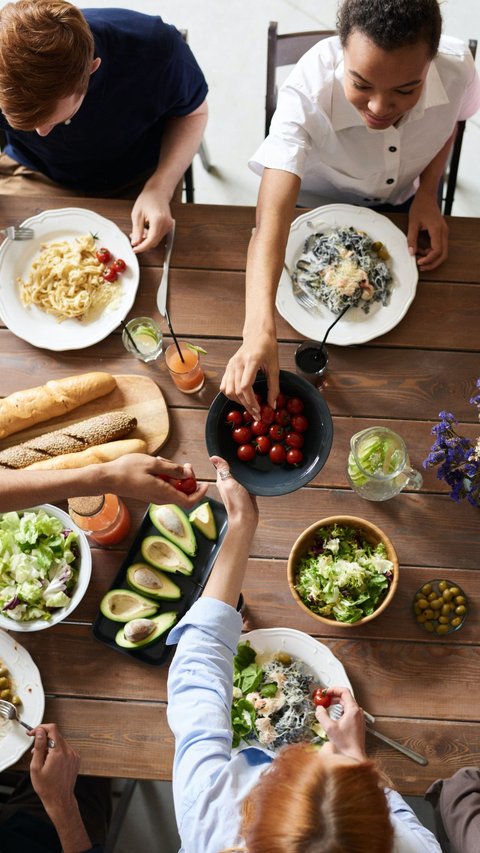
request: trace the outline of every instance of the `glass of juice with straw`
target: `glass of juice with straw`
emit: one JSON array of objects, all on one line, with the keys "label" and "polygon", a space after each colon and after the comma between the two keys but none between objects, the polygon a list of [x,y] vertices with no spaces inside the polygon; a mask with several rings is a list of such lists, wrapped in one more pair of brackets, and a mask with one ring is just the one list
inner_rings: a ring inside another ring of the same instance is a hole
[{"label": "glass of juice with straw", "polygon": [[163,337],[161,329],[155,321],[148,317],[139,317],[129,321],[123,328],[122,337],[122,341],[127,351],[139,359],[145,362],[149,362],[155,360],[162,352]]},{"label": "glass of juice with straw", "polygon": [[198,391],[203,387],[205,380],[204,373],[200,364],[200,352],[206,352],[184,341],[178,341],[178,349],[174,342],[166,349],[165,354],[166,363],[171,377],[178,389],[185,393],[194,393]]}]

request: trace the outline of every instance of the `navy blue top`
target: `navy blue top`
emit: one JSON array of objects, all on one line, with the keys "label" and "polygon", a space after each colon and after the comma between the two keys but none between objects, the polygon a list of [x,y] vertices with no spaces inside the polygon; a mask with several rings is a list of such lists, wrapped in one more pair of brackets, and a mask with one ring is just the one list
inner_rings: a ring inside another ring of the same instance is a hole
[{"label": "navy blue top", "polygon": [[18,162],[44,174],[60,184],[87,192],[100,194],[135,180],[156,167],[164,124],[169,117],[186,115],[198,108],[205,99],[208,89],[204,76],[192,53],[174,26],[165,24],[160,17],[147,15],[124,9],[85,9],[83,13],[93,33],[95,44],[95,56],[102,59],[100,67],[91,77],[86,97],[69,125],[59,124],[44,138],[33,131],[12,130],[0,112],[0,128],[6,132],[7,144],[4,151]]}]

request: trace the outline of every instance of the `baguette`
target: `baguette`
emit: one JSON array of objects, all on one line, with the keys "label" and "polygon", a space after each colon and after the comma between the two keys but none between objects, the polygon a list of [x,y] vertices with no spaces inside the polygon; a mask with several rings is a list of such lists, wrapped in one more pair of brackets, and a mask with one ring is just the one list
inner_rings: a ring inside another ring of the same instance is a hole
[{"label": "baguette", "polygon": [[68,453],[75,453],[90,447],[126,437],[134,430],[137,424],[137,419],[122,412],[118,411],[97,416],[36,437],[22,444],[15,445],[0,452],[0,467],[13,469],[24,468],[33,463]]},{"label": "baguette", "polygon": [[76,453],[63,454],[54,458],[36,462],[28,466],[28,470],[52,470],[80,468],[91,464],[107,462],[116,459],[125,454],[132,453],[147,453],[147,447],[146,442],[140,439],[125,439],[101,444]]},{"label": "baguette", "polygon": [[107,394],[116,387],[116,382],[113,376],[104,372],[92,372],[50,381],[44,385],[16,392],[0,400],[0,438],[13,434],[41,422],[46,421],[69,412],[82,405]]}]

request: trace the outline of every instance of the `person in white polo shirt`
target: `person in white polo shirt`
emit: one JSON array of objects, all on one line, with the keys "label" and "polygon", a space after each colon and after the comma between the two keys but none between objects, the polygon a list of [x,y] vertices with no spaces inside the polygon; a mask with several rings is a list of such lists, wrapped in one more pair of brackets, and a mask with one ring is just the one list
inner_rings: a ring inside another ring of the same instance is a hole
[{"label": "person in white polo shirt", "polygon": [[[441,36],[442,23],[438,0],[344,0],[338,14],[338,36],[321,41],[304,55],[279,91],[278,103],[268,135],[250,161],[250,167],[262,177],[257,207],[257,221],[248,252],[244,344],[229,362],[221,386],[226,395],[241,402],[256,416],[259,409],[251,387],[258,368],[266,372],[269,385],[269,402],[272,406],[278,393],[278,360],[274,315],[274,302],[294,205],[313,207],[338,201],[386,211],[409,211],[408,244],[422,271],[435,268],[448,256],[448,230],[438,205],[439,186],[459,121],[471,117],[480,106],[480,83],[469,48],[457,39]],[[427,231],[430,246],[423,251],[418,244],[419,231]]]}]

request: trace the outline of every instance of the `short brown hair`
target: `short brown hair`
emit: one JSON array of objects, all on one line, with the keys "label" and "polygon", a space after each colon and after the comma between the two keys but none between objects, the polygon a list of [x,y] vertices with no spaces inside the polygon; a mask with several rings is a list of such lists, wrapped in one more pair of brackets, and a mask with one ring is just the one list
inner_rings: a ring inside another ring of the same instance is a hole
[{"label": "short brown hair", "polygon": [[442,19],[438,0],[344,0],[338,12],[337,26],[342,46],[345,47],[352,32],[356,30],[362,33],[384,51],[388,51],[421,42],[426,43],[430,58],[433,59],[437,53],[442,29]]},{"label": "short brown hair", "polygon": [[31,130],[47,121],[55,110],[58,101],[74,94],[86,94],[94,53],[94,42],[92,33],[84,17],[78,8],[63,0],[20,0],[15,3],[8,3],[0,12],[0,108],[6,115],[12,127],[23,130]]},{"label": "short brown hair", "polygon": [[235,847],[229,850],[244,850],[250,853],[391,853],[393,846],[393,828],[390,821],[388,804],[383,787],[384,779],[372,761],[327,767],[322,760],[321,752],[305,744],[294,744],[283,749],[244,801],[244,818],[241,832],[245,840],[245,848]]}]

